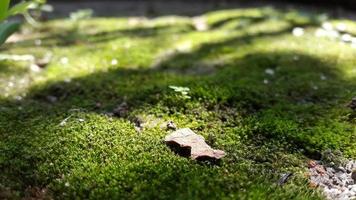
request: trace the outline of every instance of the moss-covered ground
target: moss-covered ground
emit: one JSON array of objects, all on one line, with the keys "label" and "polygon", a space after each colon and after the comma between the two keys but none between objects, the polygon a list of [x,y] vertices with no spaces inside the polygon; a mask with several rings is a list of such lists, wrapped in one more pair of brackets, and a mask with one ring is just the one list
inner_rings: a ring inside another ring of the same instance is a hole
[{"label": "moss-covered ground", "polygon": [[[94,18],[77,22],[64,19],[48,21],[37,28],[25,26],[19,42],[3,45],[1,54],[21,55],[29,54],[39,58],[52,53],[52,59],[45,68],[38,70],[25,61],[0,61],[0,198],[19,199],[24,197],[66,199],[324,199],[319,191],[309,187],[306,172],[307,159],[318,158],[323,150],[341,151],[346,158],[356,158],[355,112],[345,106],[356,94],[356,49],[338,39],[316,37],[314,33],[322,21],[323,16],[314,13],[266,8],[227,10],[205,13],[199,21],[188,17],[166,16],[149,19],[141,18]],[[179,128],[187,127],[204,136],[212,147],[226,151],[226,155],[219,164],[200,163],[174,154],[162,141],[168,131],[161,126],[172,119]],[[348,20],[330,18],[332,25],[345,24],[348,32],[356,34],[356,23]],[[127,103],[127,112],[120,117],[109,115],[122,102]],[[276,185],[281,174],[287,172],[295,173],[284,186]],[[169,86],[189,87],[188,97],[172,90]],[[196,31],[194,22],[205,23],[210,27],[208,31]],[[304,35],[297,37],[292,34],[293,27],[304,27]],[[137,131],[138,120],[142,125],[142,131]]]}]

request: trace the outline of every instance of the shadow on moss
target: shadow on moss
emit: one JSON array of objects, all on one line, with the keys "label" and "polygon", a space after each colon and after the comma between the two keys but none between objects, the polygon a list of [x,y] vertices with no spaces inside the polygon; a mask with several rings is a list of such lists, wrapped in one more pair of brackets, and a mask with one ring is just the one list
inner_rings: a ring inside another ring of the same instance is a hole
[{"label": "shadow on moss", "polygon": [[[55,181],[64,179],[63,174],[70,174],[75,166],[80,166],[78,170],[85,178],[76,183],[88,183],[88,187],[77,185],[80,189],[71,191],[71,196],[80,195],[89,198],[90,187],[99,186],[104,189],[107,183],[116,186],[111,192],[133,198],[141,192],[147,192],[146,198],[161,195],[168,197],[178,193],[184,197],[187,188],[175,183],[197,186],[199,182],[208,184],[187,195],[197,197],[202,193],[208,198],[210,191],[204,194],[201,190],[218,188],[225,195],[253,188],[257,190],[256,194],[264,197],[274,194],[273,186],[265,185],[271,180],[260,181],[262,175],[258,164],[265,163],[264,169],[273,171],[276,162],[278,167],[285,167],[285,163],[280,163],[280,153],[305,155],[329,148],[352,152],[355,146],[353,126],[338,119],[350,111],[341,104],[353,94],[344,92],[356,88],[356,82],[345,78],[342,72],[328,63],[310,55],[294,52],[256,52],[234,60],[218,68],[211,74],[189,74],[184,71],[211,53],[211,49],[220,50],[228,46],[233,47],[264,37],[278,37],[290,31],[296,24],[292,24],[283,30],[231,38],[221,42],[213,42],[205,44],[193,52],[177,54],[161,63],[159,67],[148,69],[115,69],[104,72],[98,72],[68,81],[50,83],[44,86],[38,86],[30,90],[27,97],[20,101],[1,99],[2,111],[0,117],[1,144],[0,149],[0,177],[5,184],[12,185],[19,191],[24,191],[28,186],[53,187],[56,194],[63,195],[60,190],[70,186]],[[223,132],[220,137],[220,143],[227,152],[227,161],[220,167],[238,171],[242,168],[247,171],[233,177],[223,170],[206,169],[202,166],[189,165],[189,161],[171,156],[170,151],[160,143],[160,135],[136,134],[130,120],[136,112],[148,112],[158,115],[180,115],[193,121],[199,117],[205,123],[213,123],[217,127],[211,128],[202,124],[201,132]],[[63,119],[76,115],[80,118],[87,114],[92,116],[96,123],[85,125],[79,123],[64,128],[59,125]],[[111,111],[121,102],[127,102],[130,114],[123,118],[114,118],[106,117],[106,113]],[[183,101],[176,97],[169,88],[170,85],[182,85],[191,89],[191,99]],[[114,31],[93,36],[92,39],[98,42],[108,41],[122,34]],[[268,84],[264,83],[265,69],[273,69],[276,73]],[[246,169],[236,161],[235,156],[239,159],[254,163],[252,169]],[[209,119],[201,116],[197,108],[212,113]],[[236,134],[240,136],[241,146],[235,144]],[[149,180],[153,183],[138,186],[139,181],[143,182]],[[64,42],[59,39],[62,45],[73,45],[73,42]],[[328,80],[319,79],[321,74],[328,76]],[[48,101],[48,96],[55,97],[55,102]],[[215,185],[208,182],[213,176]],[[118,144],[112,142],[111,137],[116,138]],[[163,194],[155,193],[158,187]],[[99,183],[95,181],[98,177],[102,178]],[[99,196],[108,193],[102,190]],[[143,30],[137,30],[141,37]],[[314,89],[312,84],[317,85],[318,89]],[[97,170],[105,174],[96,174]],[[124,150],[116,152],[119,147]],[[247,151],[242,153],[240,147]],[[89,163],[95,166],[84,166]],[[83,158],[88,162],[82,163]],[[239,184],[235,184],[240,177]],[[138,193],[131,193],[136,189]]]}]

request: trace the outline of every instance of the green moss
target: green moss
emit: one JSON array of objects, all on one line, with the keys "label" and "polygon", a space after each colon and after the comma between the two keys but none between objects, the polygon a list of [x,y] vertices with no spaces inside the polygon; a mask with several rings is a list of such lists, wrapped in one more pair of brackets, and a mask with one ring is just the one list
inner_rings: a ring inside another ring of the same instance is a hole
[{"label": "green moss", "polygon": [[[54,56],[46,68],[38,72],[31,71],[26,62],[0,61],[0,195],[16,198],[31,195],[29,188],[46,188],[49,196],[60,199],[86,198],[93,199],[121,198],[142,199],[323,199],[319,193],[309,188],[304,173],[306,160],[326,150],[341,151],[345,157],[356,159],[354,113],[344,105],[356,94],[355,49],[338,41],[315,37],[318,15],[264,8],[219,11],[203,14],[212,30],[200,32],[194,30],[191,18],[183,17],[162,17],[154,19],[127,18],[111,19],[95,18],[75,23],[68,20],[49,21],[41,27],[30,31],[28,38],[15,44],[5,44],[3,52],[9,54],[28,54],[33,52],[35,57],[41,57],[50,51]],[[205,137],[210,145],[226,151],[227,155],[219,165],[202,164],[176,155],[161,141],[168,132],[163,128],[167,120],[173,120],[179,128],[188,127]],[[123,102],[128,103],[128,114],[121,118],[106,115]],[[293,178],[283,187],[276,186],[280,173],[294,172]],[[294,26],[305,26],[305,35],[296,38],[290,33]],[[173,90],[169,86],[189,87],[188,99]],[[138,118],[142,119],[145,125],[140,133],[135,130],[134,121]],[[38,38],[43,42],[38,47],[33,43]],[[351,30],[356,24],[348,21]],[[274,74],[269,74],[265,71],[273,70]]]}]

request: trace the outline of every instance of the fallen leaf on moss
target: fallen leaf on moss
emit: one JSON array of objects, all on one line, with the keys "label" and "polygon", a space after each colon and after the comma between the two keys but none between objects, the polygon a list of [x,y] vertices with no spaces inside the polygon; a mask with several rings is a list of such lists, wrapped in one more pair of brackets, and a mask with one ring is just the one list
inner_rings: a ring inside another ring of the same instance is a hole
[{"label": "fallen leaf on moss", "polygon": [[173,132],[165,137],[165,141],[167,145],[171,147],[171,149],[180,155],[185,157],[189,157],[194,160],[203,161],[207,161],[205,160],[211,161],[218,160],[225,156],[225,152],[221,150],[215,150],[210,147],[205,141],[204,137],[195,133],[189,128],[184,128]]}]

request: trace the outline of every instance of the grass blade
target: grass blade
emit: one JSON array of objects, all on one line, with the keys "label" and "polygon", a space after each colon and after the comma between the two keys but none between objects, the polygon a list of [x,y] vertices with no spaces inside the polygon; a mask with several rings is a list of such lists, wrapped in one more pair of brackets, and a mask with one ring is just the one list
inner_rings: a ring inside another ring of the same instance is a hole
[{"label": "grass blade", "polygon": [[13,15],[25,13],[29,8],[30,8],[35,4],[32,2],[21,2],[10,8],[7,14],[7,16],[11,16]]},{"label": "grass blade", "polygon": [[5,22],[0,24],[0,45],[1,45],[5,42],[8,37],[19,29],[20,25],[20,23],[14,22]]},{"label": "grass blade", "polygon": [[1,0],[0,3],[0,21],[4,20],[7,16],[7,12],[9,7],[10,0]]}]

